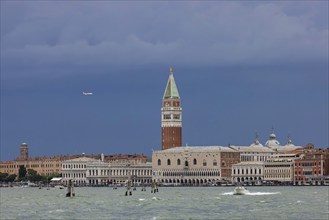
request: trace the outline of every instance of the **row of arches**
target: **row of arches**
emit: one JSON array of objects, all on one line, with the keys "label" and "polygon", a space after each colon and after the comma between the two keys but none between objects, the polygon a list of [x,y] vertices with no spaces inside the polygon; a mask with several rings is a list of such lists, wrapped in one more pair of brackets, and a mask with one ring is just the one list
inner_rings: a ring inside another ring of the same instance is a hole
[{"label": "row of arches", "polygon": [[233,180],[233,182],[256,182],[261,181],[264,179],[261,177],[234,177]]},{"label": "row of arches", "polygon": [[159,182],[163,184],[178,184],[195,185],[213,184],[217,184],[215,183],[219,182],[219,179],[207,179],[209,178],[201,179],[200,178],[194,179],[177,179],[171,178],[169,179],[159,179]]},{"label": "row of arches", "polygon": [[124,169],[118,169],[116,170],[111,170],[110,173],[111,176],[125,176],[129,175],[146,176],[151,176],[152,174],[152,170],[150,169],[137,170],[131,169],[132,170]]},{"label": "row of arches", "polygon": [[[171,166],[172,164],[171,159],[167,159],[166,164],[167,166]],[[193,165],[197,165],[198,163],[197,159],[195,157],[193,160]],[[207,162],[206,159],[203,159],[202,164],[203,166],[207,166]],[[181,159],[177,159],[176,161],[176,165],[181,165]],[[214,165],[212,166],[217,166],[218,164],[216,159],[214,159],[212,164]],[[158,159],[157,163],[159,167],[162,163],[161,159]],[[185,166],[188,166],[189,165],[189,161],[185,160],[187,161],[183,161],[185,162]],[[224,160],[223,163],[225,164]]]},{"label": "row of arches", "polygon": [[81,169],[86,168],[86,164],[63,164],[62,167],[64,169]]},{"label": "row of arches", "polygon": [[181,176],[179,177],[186,176],[220,176],[220,171],[193,171],[181,172],[169,171],[165,171],[161,173],[163,177],[164,175],[165,177],[170,176]]},{"label": "row of arches", "polygon": [[241,175],[248,174],[262,174],[262,170],[260,167],[259,169],[255,168],[233,168],[233,175],[234,175],[238,174],[236,175],[243,174]]}]

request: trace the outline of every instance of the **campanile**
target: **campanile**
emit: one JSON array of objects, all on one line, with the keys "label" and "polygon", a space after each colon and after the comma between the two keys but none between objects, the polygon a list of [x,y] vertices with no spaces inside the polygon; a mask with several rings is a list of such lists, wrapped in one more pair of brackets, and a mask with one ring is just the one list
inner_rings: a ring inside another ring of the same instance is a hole
[{"label": "campanile", "polygon": [[162,150],[168,149],[170,148],[182,146],[182,109],[180,104],[180,98],[173,74],[172,67],[170,67],[170,73],[166,88],[164,94],[162,101],[161,115],[162,119],[161,118],[162,134]]}]

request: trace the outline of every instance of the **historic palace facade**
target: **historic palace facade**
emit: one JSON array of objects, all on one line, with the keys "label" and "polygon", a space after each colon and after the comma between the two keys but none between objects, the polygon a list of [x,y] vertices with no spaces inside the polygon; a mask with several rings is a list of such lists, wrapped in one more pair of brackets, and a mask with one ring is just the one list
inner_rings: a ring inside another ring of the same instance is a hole
[{"label": "historic palace facade", "polygon": [[152,161],[153,179],[162,184],[175,185],[202,185],[217,184],[220,182],[225,182],[230,181],[232,165],[240,162],[240,152],[237,151],[228,147],[216,146],[202,146],[198,147],[194,146],[192,147],[176,147],[165,150],[153,152]]}]

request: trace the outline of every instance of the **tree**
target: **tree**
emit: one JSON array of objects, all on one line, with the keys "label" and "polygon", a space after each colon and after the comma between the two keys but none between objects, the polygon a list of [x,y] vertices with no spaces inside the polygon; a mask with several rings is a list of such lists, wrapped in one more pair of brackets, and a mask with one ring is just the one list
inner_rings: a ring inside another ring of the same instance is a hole
[{"label": "tree", "polygon": [[28,169],[27,172],[29,176],[32,175],[36,175],[37,173],[38,172],[32,169]]},{"label": "tree", "polygon": [[32,182],[38,182],[42,180],[43,178],[44,177],[38,174],[33,174],[35,175],[30,175],[28,176],[28,180]]},{"label": "tree", "polygon": [[16,179],[17,175],[16,174],[12,174],[8,176],[5,181],[8,182],[12,182]]},{"label": "tree", "polygon": [[19,168],[19,173],[18,171],[19,177],[19,179],[23,179],[26,175],[27,172],[26,169],[24,165],[20,165]]},{"label": "tree", "polygon": [[2,182],[6,181],[6,178],[10,175],[8,173],[4,173],[0,172],[0,182]]}]

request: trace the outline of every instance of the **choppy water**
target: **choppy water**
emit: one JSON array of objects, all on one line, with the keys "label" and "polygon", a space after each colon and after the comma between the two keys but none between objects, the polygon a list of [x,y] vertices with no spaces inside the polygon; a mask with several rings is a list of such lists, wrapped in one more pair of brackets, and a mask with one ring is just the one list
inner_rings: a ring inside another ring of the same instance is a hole
[{"label": "choppy water", "polygon": [[119,188],[115,191],[111,188],[91,188],[87,187],[75,188],[76,198],[65,198],[66,189],[51,188],[50,190],[34,188],[1,188],[0,219],[115,219],[210,219],[324,219],[329,220],[329,187],[324,186],[294,187],[261,187],[248,187],[249,195],[233,195],[234,187],[165,187],[159,188],[159,192],[155,194],[150,193],[150,187],[143,193],[139,187],[131,196],[124,196],[125,188]]}]

